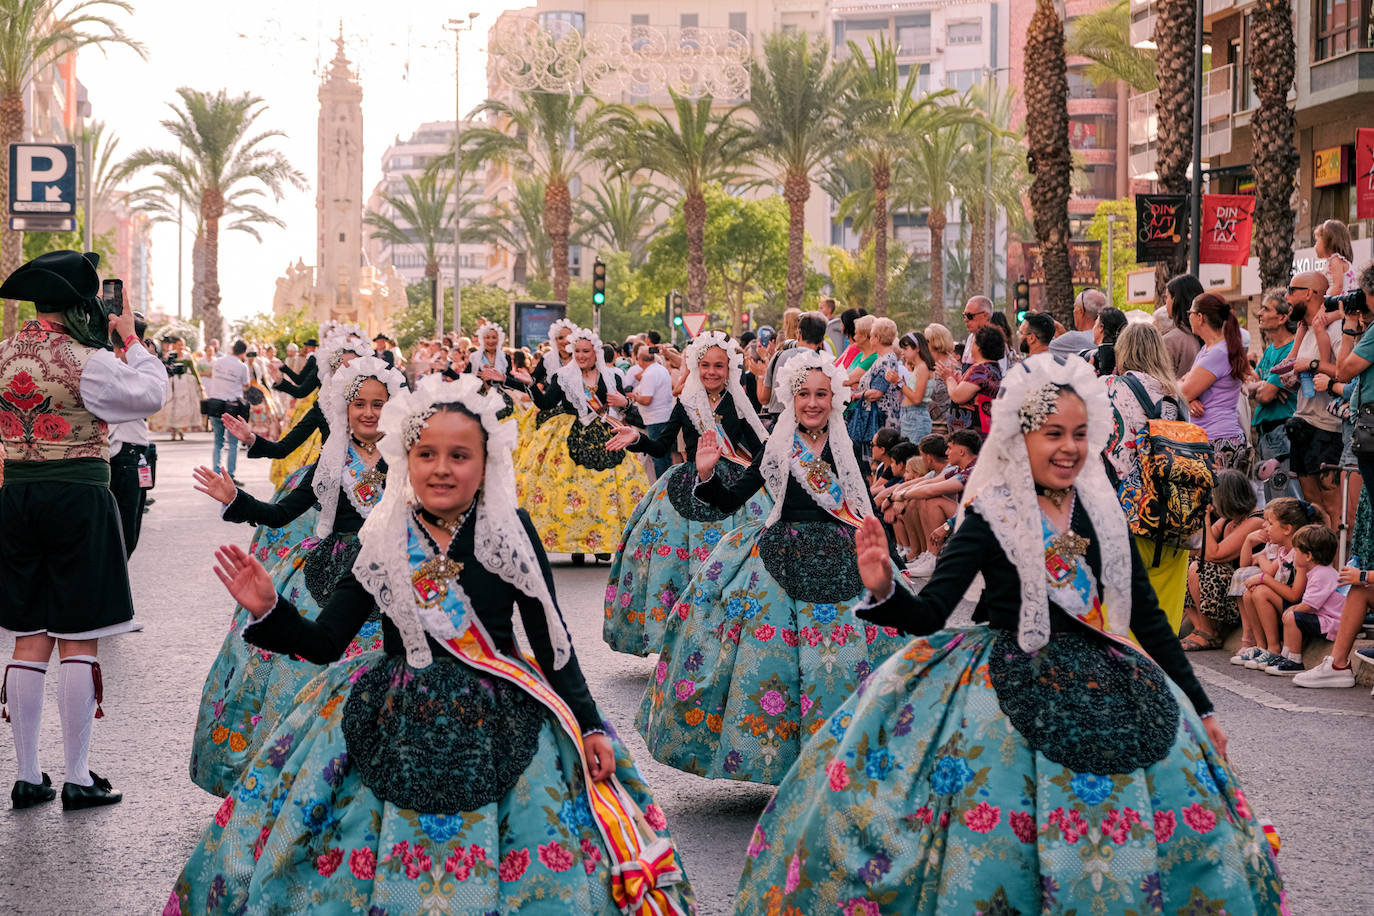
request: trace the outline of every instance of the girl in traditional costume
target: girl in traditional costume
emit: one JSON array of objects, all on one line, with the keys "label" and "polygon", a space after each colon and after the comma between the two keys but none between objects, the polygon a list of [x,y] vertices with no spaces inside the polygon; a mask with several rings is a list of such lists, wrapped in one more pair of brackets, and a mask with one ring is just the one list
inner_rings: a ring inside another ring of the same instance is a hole
[{"label": "girl in traditional costume", "polygon": [[576,563],[588,552],[607,560],[651,482],[640,462],[606,447],[620,422],[620,412],[628,403],[617,375],[605,364],[601,340],[590,330],[574,329],[567,337],[573,359],[549,375],[546,390],[534,392],[535,403],[546,416],[520,455],[517,475],[518,503],[530,513],[546,551],[572,554]]},{"label": "girl in traditional costume", "polygon": [[722,450],[714,431],[703,435],[696,448],[697,498],[724,512],[736,512],[763,486],[773,502],[765,525],[746,525],[726,535],[698,571],[669,619],[658,664],[640,709],[638,726],[656,760],[702,776],[778,784],[796,757],[803,742],[900,643],[896,629],[862,624],[851,611],[864,592],[854,560],[854,530],[871,511],[868,493],[841,414],[848,395],[845,370],[810,351],[788,361],[779,383],[793,398],[747,471],[731,483],[718,471]]},{"label": "girl in traditional costume", "polygon": [[[515,506],[512,460],[516,424],[495,420],[502,402],[469,377],[452,383],[431,375],[386,406],[381,446],[389,462],[387,493],[364,527],[362,553],[317,620],[302,617],[256,562],[235,547],[221,548],[217,575],[256,619],[244,638],[271,651],[297,653],[320,665],[336,660],[363,622],[380,608],[386,648],[366,655],[367,668],[331,665],[310,684],[221,808],[176,883],[166,912],[231,913],[298,909],[386,913],[443,912],[460,916],[571,913],[685,916],[694,908],[660,811],[591,698],[554,599],[552,573],[528,516]],[[537,666],[522,655],[515,641],[514,614],[517,608]]]},{"label": "girl in traditional costume", "polygon": [[772,503],[762,490],[731,514],[697,499],[693,492],[696,481],[695,457],[700,436],[713,432],[724,461],[716,465],[727,485],[744,476],[755,455],[759,454],[768,435],[739,384],[743,356],[737,344],[724,332],[710,331],[696,337],[683,354],[689,377],[664,429],[655,437],[628,426],[617,431],[608,444],[608,450],[626,449],[659,458],[676,450],[680,432],[688,461],[671,469],[656,482],[636,508],[626,528],[612,565],[604,605],[603,639],[614,650],[644,656],[657,651],[662,643],[666,620],[697,569],[724,535],[747,522],[764,520]]},{"label": "girl in traditional costume", "polygon": [[[547,391],[552,376],[572,359],[571,348],[568,339],[572,331],[577,330],[577,324],[567,319],[558,319],[551,323],[548,334],[549,348],[535,364],[530,372],[531,379],[528,388],[532,400],[539,394]],[[559,408],[543,410],[535,402],[532,409],[518,415],[520,438],[516,459],[517,477],[523,451],[529,448],[537,429],[558,412]]]},{"label": "girl in traditional costume", "polygon": [[[216,475],[206,467],[195,470],[196,488],[224,503],[224,520],[273,527],[287,526],[319,505],[313,534],[291,546],[270,566],[274,585],[308,615],[316,613],[359,553],[358,533],[366,517],[381,500],[388,467],[378,449],[380,413],[387,401],[402,390],[403,375],[376,357],[360,357],[333,373],[322,393],[330,427],[348,432],[328,438],[320,457],[291,492],[272,503],[260,502],[234,486],[226,474]],[[247,611],[239,607],[203,688],[190,765],[191,780],[211,793],[224,796],[277,722],[291,707],[297,690],[317,672],[315,667],[287,656],[260,651],[244,643],[241,630],[252,620]],[[376,620],[364,628],[346,654],[350,658],[380,643],[380,626]]]},{"label": "girl in traditional costume", "polygon": [[[1069,913],[1279,914],[1288,912],[1270,846],[1225,758],[1226,737],[1154,595],[1099,457],[1111,432],[1111,414],[1101,382],[1086,362],[1041,354],[1011,369],[992,408],[991,431],[966,490],[962,518],[927,585],[915,595],[888,569],[886,537],[876,520],[867,519],[858,539],[860,571],[869,590],[859,616],[919,636],[875,672],[813,735],[755,829],[736,901],[736,913],[785,912],[798,914]],[[972,626],[939,629],[977,575],[985,579]]]}]

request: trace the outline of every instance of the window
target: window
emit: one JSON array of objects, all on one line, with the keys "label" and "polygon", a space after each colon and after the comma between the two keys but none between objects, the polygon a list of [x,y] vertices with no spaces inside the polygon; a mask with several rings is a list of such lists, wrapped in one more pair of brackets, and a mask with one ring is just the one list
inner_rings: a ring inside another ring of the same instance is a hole
[{"label": "window", "polygon": [[1360,36],[1361,0],[1314,0],[1313,5],[1316,19],[1315,28],[1315,47],[1314,60],[1320,61],[1361,47]]},{"label": "window", "polygon": [[951,70],[946,72],[945,79],[945,86],[958,92],[965,92],[975,85],[981,82],[983,75],[981,69],[966,69],[964,70]]},{"label": "window", "polygon": [[975,19],[950,22],[947,26],[947,40],[950,45],[977,44],[982,42],[982,19]]},{"label": "window", "polygon": [[631,21],[632,26],[648,26],[650,18],[648,14],[632,14]]},{"label": "window", "polygon": [[900,17],[895,20],[897,52],[898,56],[929,56],[931,52],[931,22],[929,13]]},{"label": "window", "polygon": [[[680,29],[685,30],[698,28],[699,24],[699,16],[695,13],[682,13],[680,16]],[[694,40],[683,36],[681,43],[681,47],[695,50],[699,49],[699,44]]]},{"label": "window", "polygon": [[[1258,100],[1252,79],[1249,56],[1245,54],[1239,39],[1231,41],[1228,50],[1228,61],[1233,67],[1231,110],[1235,112],[1247,111],[1258,107]],[[1249,34],[1251,26],[1251,15],[1247,14],[1244,19],[1245,32]]]},{"label": "window", "polygon": [[[931,64],[922,64],[917,67],[918,74],[915,89],[916,94],[922,95],[931,91]],[[905,87],[912,65],[904,64],[898,66],[899,77]]]},{"label": "window", "polygon": [[728,23],[730,29],[743,35],[747,36],[749,35],[747,23],[747,12],[733,12],[729,14]]},{"label": "window", "polygon": [[338,242],[342,243],[346,241],[345,233],[340,232],[338,238]]},{"label": "window", "polygon": [[868,52],[868,43],[870,39],[876,42],[887,37],[891,20],[883,19],[870,19],[866,20],[840,20],[835,22],[835,46],[838,59],[848,58],[848,42],[853,41],[866,55]]},{"label": "window", "polygon": [[585,24],[585,16],[584,12],[568,11],[556,11],[552,12],[543,12],[538,15],[540,25],[556,37],[561,37],[571,31],[584,32]]}]

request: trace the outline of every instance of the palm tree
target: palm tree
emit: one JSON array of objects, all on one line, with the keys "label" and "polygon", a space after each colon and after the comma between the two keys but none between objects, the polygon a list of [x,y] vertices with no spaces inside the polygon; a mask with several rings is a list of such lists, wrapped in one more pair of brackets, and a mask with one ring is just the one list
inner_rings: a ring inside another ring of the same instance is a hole
[{"label": "palm tree", "polygon": [[177,90],[182,106],[170,103],[174,116],[160,122],[181,147],[176,151],[146,148],[138,151],[128,160],[131,170],[151,168],[176,177],[174,193],[183,193],[198,206],[203,244],[204,270],[202,316],[207,337],[215,336],[222,323],[218,267],[220,221],[229,213],[230,202],[241,208],[268,191],[279,202],[288,186],[305,188],[305,177],[289,163],[282,153],[265,145],[268,140],[285,134],[276,130],[249,134],[266,107],[264,100],[248,92],[231,97],[225,89],[209,93],[183,86]]},{"label": "palm tree", "polygon": [[479,242],[503,247],[516,256],[524,255],[526,277],[541,283],[547,283],[551,272],[552,246],[546,230],[544,217],[546,196],[544,187],[537,179],[521,177],[516,180],[516,192],[511,202],[496,202],[492,212],[476,216],[465,227],[465,236]]},{"label": "palm tree", "polygon": [[1075,18],[1069,29],[1066,42],[1066,55],[1088,57],[1092,62],[1085,70],[1085,75],[1099,85],[1112,80],[1124,82],[1140,94],[1158,88],[1155,53],[1150,49],[1134,47],[1130,40],[1130,0],[1115,0],[1108,5]]},{"label": "palm tree", "polygon": [[863,249],[867,247],[873,233],[872,219],[875,205],[875,196],[872,171],[863,160],[848,154],[843,154],[832,158],[817,180],[819,187],[837,206],[835,221],[851,220],[851,226],[860,236],[858,248]]},{"label": "palm tree", "polygon": [[804,244],[805,236],[805,206],[810,196],[812,173],[841,149],[845,138],[840,113],[853,75],[848,62],[831,65],[829,49],[824,41],[813,42],[805,32],[778,32],[765,39],[762,62],[751,61],[751,96],[748,105],[756,120],[753,131],[759,156],[780,169],[784,196],[789,209],[789,236],[786,308],[800,308],[805,286]]},{"label": "palm tree", "polygon": [[[969,289],[979,294],[992,289],[991,278],[986,276],[989,218],[995,224],[997,217],[1004,212],[1013,231],[1028,231],[1022,196],[1029,182],[1021,132],[1010,128],[1015,102],[1015,88],[999,89],[986,84],[975,84],[963,97],[963,107],[979,112],[996,130],[973,126],[966,128],[970,135],[970,153],[951,177],[970,232],[969,257]],[[989,154],[991,154],[991,174],[989,178]]]},{"label": "palm tree", "polygon": [[1068,91],[1063,24],[1052,0],[1037,0],[1036,12],[1029,23],[1025,54],[1025,75],[1027,107],[1027,165],[1033,180],[1029,193],[1036,235],[1044,268],[1045,283],[1042,291],[1048,311],[1066,325],[1071,319],[1073,291],[1068,248],[1069,235],[1068,202],[1071,193],[1072,159],[1069,142]]},{"label": "palm tree", "polygon": [[86,216],[94,222],[100,215],[109,211],[113,205],[117,187],[127,176],[129,171],[127,164],[116,160],[115,153],[119,144],[118,136],[112,132],[107,135],[105,121],[92,121],[79,131],[76,140],[78,147],[85,151],[82,155],[89,155],[93,166],[92,213]]},{"label": "palm tree", "polygon": [[688,285],[687,304],[691,311],[706,312],[707,271],[705,266],[704,237],[707,210],[704,188],[710,184],[728,184],[740,178],[748,161],[751,144],[749,129],[739,120],[737,107],[718,115],[712,112],[713,98],[707,95],[694,101],[672,93],[673,118],[659,109],[643,109],[649,116],[642,121],[634,111],[617,107],[609,118],[604,141],[597,153],[618,174],[649,171],[658,173],[680,188],[688,247],[687,270]]},{"label": "palm tree", "polygon": [[587,93],[520,92],[513,104],[489,99],[476,109],[473,117],[486,115],[499,125],[463,131],[465,170],[490,161],[506,164],[536,180],[543,188],[542,220],[552,246],[554,298],[566,302],[569,283],[569,238],[574,207],[569,184],[589,160],[589,152],[608,110]]},{"label": "palm tree", "polygon": [[[124,45],[144,57],[143,46],[129,37],[108,14],[118,11],[131,14],[133,6],[121,0],[0,0],[0,151],[23,139],[25,118],[24,91],[32,76],[64,56],[86,47],[108,48],[115,45]],[[21,233],[8,227],[7,221],[0,229],[0,276],[9,276],[23,261]],[[6,304],[2,335],[11,336],[17,328],[17,303]],[[0,200],[8,200],[10,178],[8,155],[0,165]]]},{"label": "palm tree", "polygon": [[1292,7],[1289,0],[1260,0],[1253,14],[1253,29],[1250,46],[1255,56],[1252,72],[1259,104],[1251,120],[1254,149],[1254,169],[1256,181],[1255,247],[1259,260],[1262,288],[1267,289],[1286,284],[1291,275],[1294,213],[1291,204],[1291,182],[1300,161],[1294,146],[1295,128],[1293,110],[1288,107],[1287,94],[1295,76],[1295,56]]},{"label": "palm tree", "polygon": [[[418,179],[404,174],[406,193],[397,195],[383,194],[382,203],[397,215],[395,219],[384,212],[370,211],[365,214],[363,222],[374,228],[370,238],[382,240],[393,246],[413,246],[421,252],[425,263],[424,272],[430,283],[432,304],[437,320],[441,306],[438,294],[438,279],[440,274],[439,249],[453,240],[453,211],[449,208],[454,182],[450,177],[442,183],[433,173],[425,172]],[[474,205],[465,199],[461,204],[464,218]]]},{"label": "palm tree", "polygon": [[635,181],[630,176],[613,176],[588,189],[590,199],[578,200],[576,232],[580,238],[600,243],[609,249],[630,253],[630,267],[638,267],[643,263],[649,242],[658,227],[654,210],[664,202],[662,193],[651,185]]},{"label": "palm tree", "polygon": [[[1158,192],[1166,194],[1183,194],[1189,191],[1188,171],[1192,150],[1192,123],[1194,114],[1195,48],[1200,36],[1196,35],[1195,22],[1196,4],[1203,0],[1157,0],[1153,41],[1157,45],[1156,68],[1158,74],[1156,164]],[[1157,266],[1157,289],[1161,295],[1167,280],[1187,269],[1187,257],[1185,248],[1172,259]]]},{"label": "palm tree", "polygon": [[[900,75],[895,48],[884,37],[880,41],[868,40],[871,61],[856,64],[851,92],[845,101],[845,108],[851,112],[849,146],[851,153],[867,164],[873,176],[874,204],[875,283],[873,293],[873,309],[878,316],[887,313],[887,239],[888,217],[887,197],[892,181],[892,165],[911,147],[914,125],[931,116],[935,107],[952,94],[950,90],[921,94],[918,85],[918,67],[911,67],[904,83]],[[851,59],[863,60],[863,50],[851,40],[848,45]]]}]

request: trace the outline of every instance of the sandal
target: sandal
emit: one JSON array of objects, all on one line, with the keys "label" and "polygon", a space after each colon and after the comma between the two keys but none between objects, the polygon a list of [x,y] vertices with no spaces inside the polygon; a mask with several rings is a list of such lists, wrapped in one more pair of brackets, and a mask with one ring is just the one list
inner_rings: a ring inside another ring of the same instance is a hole
[{"label": "sandal", "polygon": [[1205,635],[1198,630],[1194,630],[1181,640],[1181,646],[1185,652],[1207,651],[1222,648],[1223,640],[1219,634]]}]

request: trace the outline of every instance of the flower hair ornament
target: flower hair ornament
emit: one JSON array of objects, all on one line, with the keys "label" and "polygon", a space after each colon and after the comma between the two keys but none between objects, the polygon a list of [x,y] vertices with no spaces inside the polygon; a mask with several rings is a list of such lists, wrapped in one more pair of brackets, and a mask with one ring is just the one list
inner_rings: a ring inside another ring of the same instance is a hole
[{"label": "flower hair ornament", "polygon": [[542,360],[545,371],[546,377],[551,377],[564,365],[558,353],[558,337],[564,330],[575,331],[579,329],[575,323],[565,318],[560,318],[551,323],[547,337],[551,348],[544,355]]},{"label": "flower hair ornament", "polygon": [[378,444],[388,464],[387,485],[381,502],[368,516],[359,535],[363,545],[353,567],[354,574],[396,626],[405,644],[408,664],[416,668],[427,667],[433,660],[426,632],[441,641],[458,635],[476,621],[471,602],[456,580],[448,584],[468,613],[456,623],[440,608],[422,608],[415,600],[408,546],[415,495],[408,474],[408,453],[442,405],[457,404],[477,417],[486,435],[486,456],[483,482],[476,498],[474,544],[475,562],[524,594],[538,599],[544,609],[557,668],[562,668],[571,657],[571,641],[540,568],[539,557],[517,512],[513,459],[517,436],[516,422],[496,420],[505,403],[494,390],[483,394],[480,380],[468,374],[453,382],[435,374],[423,377],[415,390],[394,395],[384,408],[379,426],[384,435]]},{"label": "flower hair ornament", "polygon": [[793,357],[785,364],[778,380],[779,387],[792,393],[792,399],[779,417],[765,446],[760,468],[766,488],[774,503],[766,524],[771,525],[780,520],[787,482],[787,473],[800,474],[792,457],[798,424],[795,413],[795,395],[806,383],[812,371],[821,371],[830,383],[832,401],[828,424],[828,442],[836,468],[843,497],[855,514],[863,518],[871,514],[869,495],[843,417],[843,410],[850,397],[846,372],[820,353],[809,351]]},{"label": "flower hair ornament", "polygon": [[[405,389],[404,375],[381,359],[373,356],[362,356],[333,372],[321,392],[320,405],[333,434],[326,439],[315,467],[312,485],[321,508],[316,527],[316,536],[323,538],[332,533],[337,511],[338,501],[343,482],[343,471],[351,438],[348,422],[348,407],[364,381],[374,379],[383,384],[388,391],[388,400],[393,399]],[[355,503],[355,507],[364,518],[370,513],[370,508]],[[348,494],[351,502],[354,498],[350,489]]]},{"label": "flower hair ornament", "polygon": [[[588,403],[581,368],[574,359],[557,369],[556,375],[561,391],[574,408],[580,422],[585,426],[597,419],[597,414]],[[577,328],[566,338],[570,352],[580,340],[592,343],[596,360],[595,365],[609,392],[616,390],[616,375],[605,363],[603,345],[599,336],[589,329]]]},{"label": "flower hair ornament", "polygon": [[505,351],[506,335],[504,329],[497,323],[488,321],[477,332],[478,347],[477,351],[473,356],[474,361],[478,361],[479,367],[488,366],[486,354],[485,339],[488,332],[493,329],[497,332],[497,339],[495,361],[490,367],[502,372],[509,372],[509,363]]},{"label": "flower hair ornament", "polygon": [[373,357],[374,349],[361,334],[345,333],[336,333],[323,341],[316,354],[317,364],[321,379],[322,385],[326,384],[331,374],[340,368],[347,353],[352,353],[360,357]]},{"label": "flower hair ornament", "polygon": [[1104,384],[1085,360],[1036,354],[1010,368],[991,407],[990,430],[964,492],[959,520],[971,505],[985,519],[1017,571],[1022,595],[1017,641],[1025,652],[1034,652],[1048,643],[1051,629],[1041,516],[1024,435],[1041,427],[1056,410],[1061,395],[1071,392],[1082,400],[1087,410],[1087,459],[1074,484],[1076,497],[1091,522],[1099,545],[1102,566],[1100,578],[1109,631],[1118,636],[1127,636],[1131,614],[1131,545],[1119,499],[1098,457],[1106,446],[1113,422]]},{"label": "flower hair ornament", "polygon": [[727,390],[731,396],[736,413],[753,428],[760,441],[767,441],[768,435],[747,397],[739,381],[743,362],[743,354],[737,342],[724,332],[712,330],[698,335],[686,348],[683,355],[689,373],[679,399],[696,429],[702,435],[715,429],[712,411],[707,393],[701,381],[698,366],[700,359],[708,350],[718,347],[726,354],[728,365]]}]

